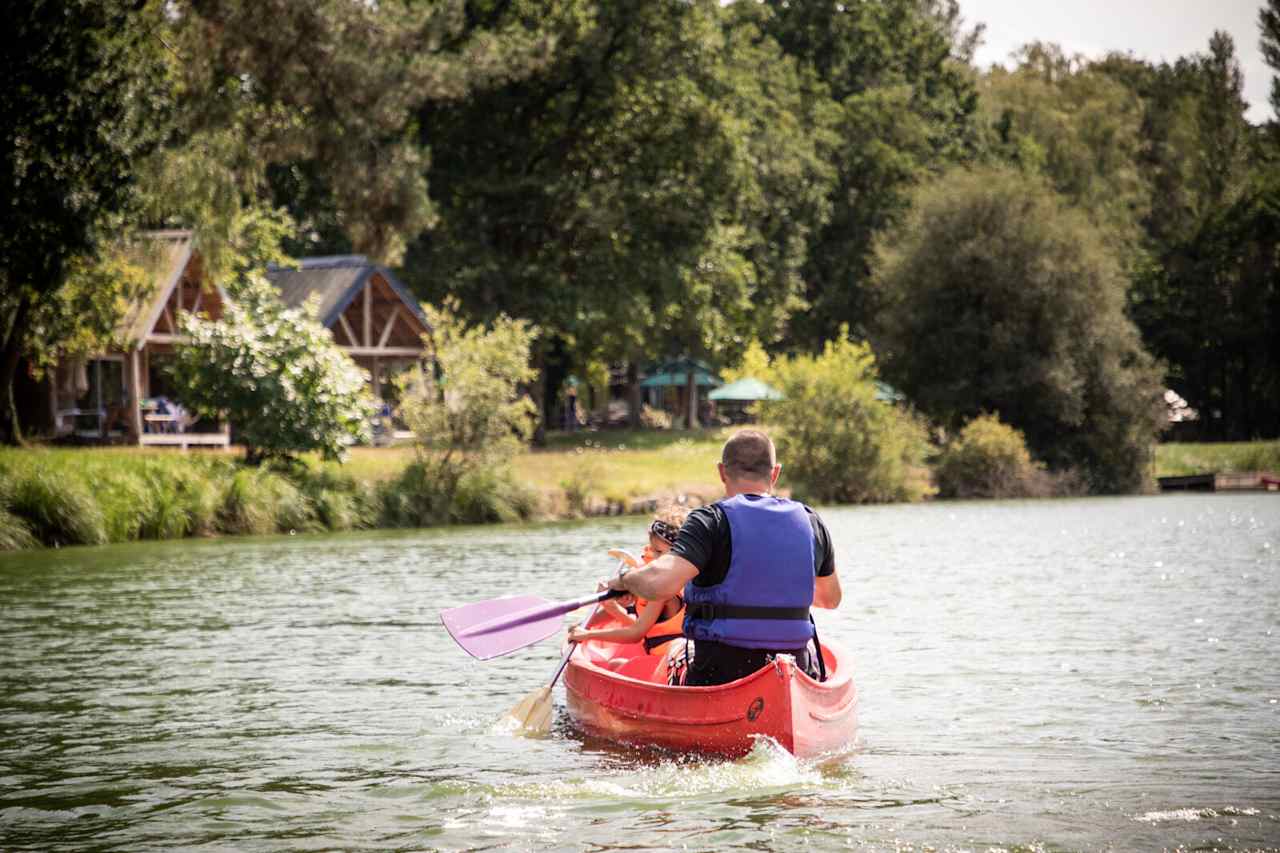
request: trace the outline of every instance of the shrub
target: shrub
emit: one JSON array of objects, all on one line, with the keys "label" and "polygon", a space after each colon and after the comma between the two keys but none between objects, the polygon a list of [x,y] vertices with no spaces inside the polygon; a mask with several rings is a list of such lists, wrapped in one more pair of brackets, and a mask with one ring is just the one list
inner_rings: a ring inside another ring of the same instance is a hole
[{"label": "shrub", "polygon": [[37,539],[47,545],[105,544],[109,539],[102,508],[81,483],[66,477],[56,478],[44,472],[28,471],[18,476],[12,486],[9,497],[9,512],[23,520]]},{"label": "shrub", "polygon": [[139,472],[118,469],[103,472],[95,478],[94,495],[103,512],[109,542],[130,541],[145,537],[144,529],[147,521],[154,511],[155,497],[147,479]]},{"label": "shrub", "polygon": [[351,476],[327,467],[316,469],[302,469],[293,476],[294,483],[309,503],[315,524],[334,531],[348,530],[369,524],[363,513],[363,496],[359,487]]},{"label": "shrub", "polygon": [[233,534],[267,534],[276,530],[272,491],[265,482],[266,474],[258,470],[246,468],[235,472],[228,483],[217,511],[216,520],[217,530]]},{"label": "shrub", "polygon": [[271,508],[276,530],[283,533],[296,532],[310,532],[324,528],[316,519],[313,503],[291,478],[289,472],[279,471],[270,471],[265,473],[264,484],[270,496]]},{"label": "shrub", "polygon": [[409,463],[397,477],[384,483],[379,490],[379,516],[383,527],[422,527],[445,523],[448,519],[447,503],[434,482],[428,467],[419,460]]},{"label": "shrub", "polygon": [[929,446],[924,425],[912,414],[877,397],[875,360],[868,346],[843,339],[827,343],[821,356],[800,356],[772,361],[766,371],[767,381],[783,394],[784,399],[762,402],[761,413],[776,430],[775,436],[786,479],[800,498],[820,502],[863,503],[921,499],[928,491],[924,462]]},{"label": "shrub", "polygon": [[407,521],[415,525],[442,523],[454,518],[456,498],[466,479],[485,476],[481,472],[503,466],[522,447],[532,433],[536,409],[519,388],[536,376],[528,364],[533,331],[525,322],[499,316],[490,328],[469,327],[457,316],[453,303],[443,308],[425,307],[430,333],[425,337],[432,363],[409,371],[402,380],[401,412],[417,441],[417,460],[400,476],[407,496],[388,496],[386,510],[398,525]]},{"label": "shrub", "polygon": [[598,452],[579,448],[568,477],[559,483],[564,492],[569,512],[575,515],[584,515],[592,495],[602,481],[602,467]]},{"label": "shrub", "polygon": [[12,472],[0,466],[0,551],[11,550],[18,550],[35,547],[39,544],[26,523],[20,518],[9,512]]},{"label": "shrub", "polygon": [[36,547],[40,544],[22,519],[15,516],[6,509],[0,507],[0,551],[11,550],[19,550]]},{"label": "shrub", "polygon": [[450,520],[457,523],[515,522],[531,518],[537,507],[537,497],[534,493],[514,480],[508,471],[497,469],[480,469],[469,473],[462,478],[450,510]]},{"label": "shrub", "polygon": [[1052,483],[1043,466],[1032,459],[1021,432],[1001,422],[996,414],[979,416],[969,422],[955,439],[942,450],[935,467],[935,476],[940,495],[944,497],[975,498],[1036,497],[1049,495],[1053,490]]}]

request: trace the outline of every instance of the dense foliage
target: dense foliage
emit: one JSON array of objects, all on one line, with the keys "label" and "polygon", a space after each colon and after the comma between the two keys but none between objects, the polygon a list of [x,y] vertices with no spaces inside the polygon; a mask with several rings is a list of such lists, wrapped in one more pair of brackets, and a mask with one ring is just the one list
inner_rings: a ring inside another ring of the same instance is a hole
[{"label": "dense foliage", "polygon": [[[981,412],[999,410],[1052,468],[1081,467],[1097,490],[1139,488],[1155,427],[1149,394],[1172,388],[1201,413],[1180,438],[1274,438],[1280,422],[1280,124],[1249,125],[1235,45],[1225,33],[1204,33],[1205,50],[1156,64],[1125,55],[1071,57],[1052,44],[1030,43],[1005,68],[975,69],[971,58],[982,28],[965,26],[956,0],[881,0],[790,2],[531,0],[425,3],[268,0],[79,0],[26,3],[13,22],[15,48],[0,60],[6,167],[12,179],[0,241],[0,384],[7,393],[20,356],[37,365],[104,344],[137,283],[118,247],[138,228],[193,227],[213,277],[221,281],[271,258],[253,232],[298,255],[359,251],[392,264],[420,298],[439,304],[453,297],[467,322],[491,323],[501,312],[540,330],[529,342],[529,395],[544,421],[571,375],[602,391],[625,381],[639,421],[639,373],[653,362],[687,356],[732,368],[754,341],[777,355],[822,352],[843,325],[887,348],[880,358],[917,407],[951,431]],[[938,309],[904,321],[909,266],[960,321],[955,330]],[[1259,18],[1263,59],[1280,71],[1280,0],[1264,0]],[[946,388],[926,375],[929,360],[955,371],[982,363]],[[966,272],[926,237],[970,253]],[[981,195],[962,170],[991,177],[991,192]],[[954,190],[952,214],[922,213]],[[1009,364],[1018,352],[1030,321],[1028,364]],[[0,438],[18,436],[7,417]]]},{"label": "dense foliage", "polygon": [[[163,27],[163,3],[132,0],[34,0],[13,6],[6,17],[6,49],[0,53],[0,167],[5,189],[0,206],[0,442],[11,443],[22,439],[12,389],[19,361],[35,345],[57,344],[56,327],[75,326],[76,311],[104,307],[85,303],[86,290],[66,294],[73,271],[95,266],[94,250],[128,222],[122,217],[135,202],[137,164],[167,135],[170,105],[169,58],[155,32]],[[109,314],[99,325],[112,326]]]},{"label": "dense foliage", "polygon": [[881,245],[878,283],[885,306],[879,318],[878,336],[889,380],[939,423],[954,428],[982,413],[995,411],[1024,433],[1034,453],[1055,469],[1079,468],[1094,489],[1108,493],[1141,489],[1148,479],[1151,448],[1161,426],[1161,374],[1125,313],[1125,279],[1112,249],[1084,215],[1069,208],[1039,180],[1008,170],[957,171],[918,192],[911,215]]},{"label": "dense foliage", "polygon": [[821,354],[774,359],[764,374],[785,398],[764,403],[759,411],[773,430],[786,483],[798,498],[812,502],[862,503],[915,500],[927,493],[927,474],[924,463],[929,447],[925,426],[909,412],[880,398],[874,357],[866,344],[852,343],[843,337],[827,344]]},{"label": "dense foliage", "polygon": [[340,458],[350,443],[369,439],[372,402],[366,389],[367,375],[338,347],[329,331],[315,319],[313,305],[298,309],[286,308],[266,279],[250,274],[237,282],[221,322],[184,314],[183,333],[189,338],[177,346],[171,372],[178,398],[203,417],[228,419],[234,426],[237,441],[245,445],[250,464],[316,449],[326,458]]}]

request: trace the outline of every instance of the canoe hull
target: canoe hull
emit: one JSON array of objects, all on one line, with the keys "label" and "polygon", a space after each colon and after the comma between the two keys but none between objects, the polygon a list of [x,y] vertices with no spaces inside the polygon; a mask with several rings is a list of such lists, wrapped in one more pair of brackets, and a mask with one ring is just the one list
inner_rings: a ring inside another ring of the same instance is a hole
[{"label": "canoe hull", "polygon": [[758,736],[768,736],[797,756],[806,757],[837,750],[849,744],[855,736],[857,695],[850,673],[849,657],[842,649],[823,644],[830,678],[821,684],[797,669],[790,656],[781,656],[767,667],[733,683],[709,687],[673,687],[650,681],[637,669],[646,669],[637,647],[590,644],[575,651],[564,674],[568,711],[583,730],[612,740],[658,746],[674,750],[737,756],[749,751]]}]

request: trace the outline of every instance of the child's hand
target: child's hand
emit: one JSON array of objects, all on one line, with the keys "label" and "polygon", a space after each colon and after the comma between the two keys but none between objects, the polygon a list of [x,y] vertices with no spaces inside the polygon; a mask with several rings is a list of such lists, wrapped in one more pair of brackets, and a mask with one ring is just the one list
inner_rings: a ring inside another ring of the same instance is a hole
[{"label": "child's hand", "polygon": [[568,640],[571,642],[581,642],[588,638],[588,631],[577,625],[572,625],[568,631]]}]

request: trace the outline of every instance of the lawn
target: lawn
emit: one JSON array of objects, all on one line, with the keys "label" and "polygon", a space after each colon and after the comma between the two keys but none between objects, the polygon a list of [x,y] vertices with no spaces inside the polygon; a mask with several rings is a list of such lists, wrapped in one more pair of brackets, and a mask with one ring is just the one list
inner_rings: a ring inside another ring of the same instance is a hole
[{"label": "lawn", "polygon": [[[517,479],[542,492],[560,492],[572,489],[615,502],[644,497],[686,493],[713,494],[720,488],[715,468],[721,447],[729,432],[723,429],[689,430],[626,430],[555,432],[549,434],[546,447],[527,450],[510,460]],[[354,448],[345,467],[347,472],[362,482],[392,479],[412,459],[415,451],[409,447]]]},{"label": "lawn", "polygon": [[1206,473],[1220,473],[1262,471],[1280,472],[1280,440],[1230,443],[1170,443],[1158,445],[1156,453],[1156,477],[1179,476]]}]

